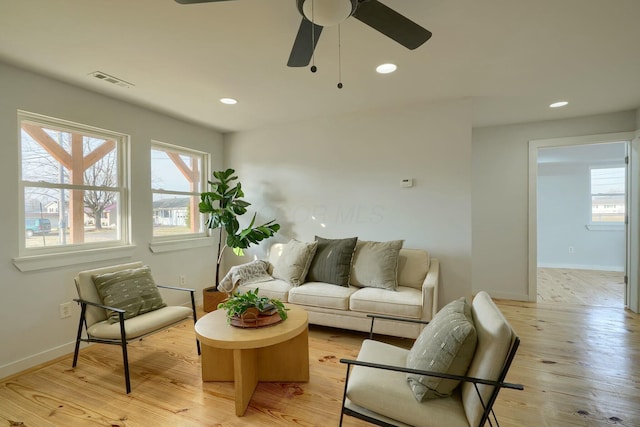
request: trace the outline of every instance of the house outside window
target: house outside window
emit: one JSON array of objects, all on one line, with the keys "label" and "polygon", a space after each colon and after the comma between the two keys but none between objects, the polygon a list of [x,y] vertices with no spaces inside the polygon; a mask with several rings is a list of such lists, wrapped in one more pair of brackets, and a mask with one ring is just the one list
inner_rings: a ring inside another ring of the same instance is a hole
[{"label": "house outside window", "polygon": [[19,112],[20,138],[20,178],[21,240],[20,255],[59,253],[122,246],[130,241],[126,225],[128,216],[128,189],[126,185],[125,145],[128,140],[126,135],[89,126],[26,112]]},{"label": "house outside window", "polygon": [[181,239],[205,236],[203,220],[198,207],[200,199],[200,194],[206,183],[208,157],[206,153],[156,141],[152,141],[151,152],[151,182],[153,198],[153,240],[168,240]]},{"label": "house outside window", "polygon": [[622,224],[625,220],[625,191],[626,187],[625,183],[626,169],[623,167],[609,167],[605,168],[591,168],[590,173],[591,201],[591,223]]}]

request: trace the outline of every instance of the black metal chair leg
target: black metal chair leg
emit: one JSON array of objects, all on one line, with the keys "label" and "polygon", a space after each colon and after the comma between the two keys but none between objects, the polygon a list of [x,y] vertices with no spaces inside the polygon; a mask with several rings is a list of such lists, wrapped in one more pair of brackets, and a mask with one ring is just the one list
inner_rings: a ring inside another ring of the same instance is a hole
[{"label": "black metal chair leg", "polygon": [[79,354],[79,350],[81,339],[82,334],[82,330],[84,322],[86,310],[86,304],[81,304],[81,314],[78,329],[76,342],[75,347],[74,356],[73,360],[72,367],[76,367]]},{"label": "black metal chair leg", "polygon": [[[194,324],[194,326],[197,321],[197,318],[195,302],[194,291],[191,291],[190,293],[192,308]],[[196,338],[197,351],[198,355],[201,355],[201,349],[199,340]]]},{"label": "black metal chair leg", "polygon": [[129,394],[131,390],[130,377],[128,361],[127,345],[126,334],[124,324],[124,313],[119,313],[120,328],[121,334],[121,343],[123,355],[123,361],[125,378],[126,388],[126,393]]}]

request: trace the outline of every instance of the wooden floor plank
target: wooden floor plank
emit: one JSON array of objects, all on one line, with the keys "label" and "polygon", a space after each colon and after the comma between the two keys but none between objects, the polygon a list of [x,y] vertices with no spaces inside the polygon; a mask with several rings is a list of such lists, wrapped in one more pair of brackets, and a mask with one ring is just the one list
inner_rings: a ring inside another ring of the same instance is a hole
[{"label": "wooden floor plank", "polygon": [[[0,425],[47,426],[252,426],[334,426],[338,424],[346,367],[338,362],[340,358],[355,358],[367,334],[336,329],[311,326],[309,339],[311,380],[307,383],[259,383],[244,417],[235,417],[234,390],[232,382],[202,383],[192,323],[186,323],[132,344],[129,350],[133,393],[125,395],[120,347],[96,345],[83,349],[77,368],[71,369],[71,355],[0,382]],[[636,367],[640,356],[640,318],[636,314],[614,307],[496,301],[523,341],[506,380],[524,384],[525,391],[503,390],[494,408],[503,427],[540,426],[640,426],[640,370]],[[411,347],[412,340],[388,337],[378,337],[396,345]],[[366,426],[364,422],[347,417],[344,426]]]}]

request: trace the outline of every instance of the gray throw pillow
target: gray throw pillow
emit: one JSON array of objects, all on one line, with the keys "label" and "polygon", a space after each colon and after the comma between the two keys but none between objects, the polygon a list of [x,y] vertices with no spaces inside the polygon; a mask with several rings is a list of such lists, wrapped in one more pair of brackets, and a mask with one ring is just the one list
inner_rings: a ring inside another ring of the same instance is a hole
[{"label": "gray throw pillow", "polygon": [[403,240],[395,240],[386,242],[358,241],[356,247],[353,259],[350,281],[352,285],[363,287],[374,287],[392,290],[396,290],[398,285],[397,280],[397,274],[399,253],[403,244]]},{"label": "gray throw pillow", "polygon": [[341,239],[325,239],[321,237],[315,236],[315,239],[318,243],[317,249],[310,266],[307,277],[307,281],[314,282],[323,282],[348,287],[352,260],[358,237]]},{"label": "gray throw pillow", "polygon": [[283,280],[294,286],[298,286],[304,283],[311,262],[317,248],[318,242],[307,243],[293,239],[282,247],[282,252],[279,257],[274,266],[272,275],[274,278]]},{"label": "gray throw pillow", "polygon": [[[428,325],[424,328],[411,349],[407,358],[406,367],[414,369],[459,375],[465,375],[476,351],[477,337],[470,306],[463,297],[448,304],[440,310]],[[459,383],[459,381],[412,374],[407,374],[408,383],[417,401],[421,401],[425,398],[429,399],[450,396]]]},{"label": "gray throw pillow", "polygon": [[[91,276],[103,304],[108,306],[125,310],[124,318],[128,319],[166,306],[152,277],[148,266]],[[119,319],[118,313],[111,310],[107,310],[107,316],[109,323],[117,323]]]}]

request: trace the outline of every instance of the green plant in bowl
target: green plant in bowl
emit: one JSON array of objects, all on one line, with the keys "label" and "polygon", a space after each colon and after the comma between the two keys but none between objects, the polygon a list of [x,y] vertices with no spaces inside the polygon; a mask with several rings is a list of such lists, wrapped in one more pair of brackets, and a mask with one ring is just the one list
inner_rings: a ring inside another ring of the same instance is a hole
[{"label": "green plant in bowl", "polygon": [[263,312],[275,309],[282,320],[287,318],[287,309],[281,301],[275,298],[261,297],[258,295],[259,289],[257,288],[253,291],[248,291],[242,294],[238,293],[234,293],[230,298],[218,305],[218,309],[225,309],[227,312],[227,321],[230,322],[235,317],[241,317],[247,310],[256,309],[260,312]]}]

